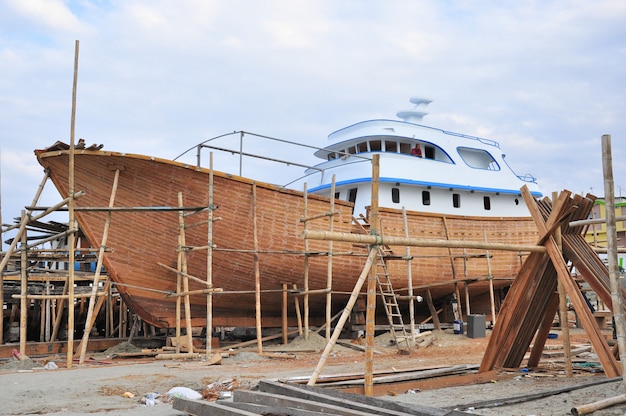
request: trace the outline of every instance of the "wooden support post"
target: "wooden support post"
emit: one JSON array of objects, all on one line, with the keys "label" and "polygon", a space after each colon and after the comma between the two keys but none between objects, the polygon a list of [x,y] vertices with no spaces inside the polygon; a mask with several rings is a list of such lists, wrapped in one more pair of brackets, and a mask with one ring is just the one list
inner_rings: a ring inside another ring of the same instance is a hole
[{"label": "wooden support post", "polygon": [[[128,327],[128,314],[127,307],[125,301],[121,297],[120,303],[120,307],[118,319],[119,324],[118,325],[119,329],[118,333],[118,337],[122,338],[126,336]],[[180,318],[178,318],[178,327],[180,327]]]},{"label": "wooden support post", "polygon": [[67,278],[64,282],[64,286],[62,292],[62,297],[58,298],[56,302],[56,313],[54,317],[54,323],[53,330],[50,341],[54,341],[57,339],[61,324],[63,313],[65,306],[65,300],[67,296],[68,290],[68,281]]},{"label": "wooden support post", "polygon": [[433,321],[434,329],[436,330],[440,330],[441,326],[440,321],[438,315],[438,311],[435,309],[430,289],[427,289],[425,295],[426,293],[426,301]]},{"label": "wooden support post", "polygon": [[[489,287],[490,305],[492,320],[492,326],[495,326],[496,321],[495,302],[494,289],[492,272],[491,265],[491,260],[490,251],[486,250],[487,269],[489,282]],[[483,238],[486,243],[487,241],[487,237],[486,230],[483,230]]]},{"label": "wooden support post", "polygon": [[[106,312],[105,335],[107,338],[112,336],[114,323],[114,308],[112,294],[112,288],[110,283],[107,288],[107,294],[106,303],[107,301],[106,308],[107,306]],[[108,283],[108,278],[107,281]]]},{"label": "wooden support post", "polygon": [[288,344],[288,311],[287,313],[288,307],[288,285],[285,281],[282,285],[283,290],[282,303],[282,324],[283,344],[286,345]]},{"label": "wooden support post", "polygon": [[[462,311],[460,307],[460,294],[458,289],[458,285],[456,282],[454,285],[454,291],[456,299],[456,308],[454,311],[455,319],[462,319],[462,315],[463,315]],[[449,259],[450,257],[452,276],[453,280],[457,279],[455,264],[455,260],[453,256],[452,247],[448,247]],[[446,239],[449,240],[449,231],[446,216],[442,216],[442,218]]]},{"label": "wooden support post", "polygon": [[[407,260],[407,282],[408,286],[409,306],[410,328],[412,345],[415,343],[416,328],[415,327],[415,317],[414,304],[415,302],[413,292],[412,266],[411,262],[412,258],[411,253],[411,248],[408,246],[405,247],[405,252]],[[409,237],[408,221],[405,208],[403,205],[402,210],[404,229],[404,233],[405,239]]]},{"label": "wooden support post", "polygon": [[[569,328],[567,302],[565,289],[560,279],[557,282],[557,287],[559,302],[559,309],[561,328],[562,337],[564,352],[565,368],[567,377],[573,377],[573,369],[571,351],[571,346]],[[555,229],[554,236],[555,241],[560,251],[562,252],[562,244],[561,227]],[[557,192],[552,192],[552,200],[556,200],[558,196]]]},{"label": "wooden support post", "polygon": [[[298,296],[294,296],[294,301],[297,321],[298,327],[298,332],[301,337],[303,334],[302,317],[301,315],[300,304]],[[294,282],[293,286],[293,290],[295,291],[297,290],[297,286]]]}]

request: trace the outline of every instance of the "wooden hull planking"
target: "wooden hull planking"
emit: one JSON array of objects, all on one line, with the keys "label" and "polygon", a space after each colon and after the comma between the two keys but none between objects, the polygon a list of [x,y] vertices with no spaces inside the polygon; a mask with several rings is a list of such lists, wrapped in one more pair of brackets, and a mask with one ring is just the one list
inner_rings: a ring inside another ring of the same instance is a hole
[{"label": "wooden hull planking", "polygon": [[[212,241],[215,247],[212,259],[213,287],[224,291],[213,295],[213,324],[217,326],[253,326],[255,321],[255,222],[258,248],[258,263],[261,291],[263,325],[280,321],[284,284],[304,289],[305,264],[303,230],[304,200],[303,193],[215,171],[213,187],[215,209]],[[157,327],[175,327],[176,298],[167,295],[176,292],[177,274],[159,263],[176,269],[178,264],[179,228],[179,211],[112,211],[104,265],[128,306],[145,321]],[[113,207],[178,207],[178,194],[182,193],[183,207],[208,207],[209,171],[180,163],[143,156],[101,151],[76,151],[74,159],[75,192],[86,191],[85,195],[76,200],[76,208],[108,207],[116,169],[121,170]],[[428,248],[412,247],[411,273],[416,295],[421,294],[429,287],[435,299],[447,296],[455,289],[452,281],[487,277],[489,266],[497,286],[509,285],[522,263],[519,253],[506,251],[491,252],[488,265],[485,250]],[[410,237],[530,244],[537,242],[538,232],[530,218],[495,218],[447,216],[406,211]],[[333,310],[345,307],[346,293],[351,292],[365,262],[367,248],[345,242],[332,242],[332,270]],[[323,289],[327,287],[329,242],[308,240],[308,252],[321,254],[308,256],[309,290]],[[53,183],[64,198],[68,196],[69,152],[64,151],[37,152],[40,164],[48,170]],[[78,210],[75,214],[81,228],[93,247],[98,247],[102,239],[107,212]],[[186,246],[196,247],[208,245],[207,211],[184,217]],[[307,216],[322,216],[307,223],[308,230],[329,230],[331,217],[320,215],[330,210],[329,200],[310,194],[307,198]],[[391,236],[405,236],[403,214],[398,210],[380,209],[381,234]],[[352,221],[352,204],[337,199],[333,218],[333,231],[344,232],[358,231]],[[205,280],[207,275],[207,250],[195,250],[186,252],[187,268],[189,275]],[[402,294],[407,294],[407,260],[388,261],[394,287]],[[206,326],[206,295],[190,295],[192,326]],[[311,316],[324,316],[326,298],[322,293],[310,296]],[[469,287],[473,294],[486,293],[488,281],[472,283]],[[206,285],[190,280],[189,290],[205,289]],[[405,256],[406,247],[392,247],[394,255]],[[257,216],[253,218],[255,203]]]}]

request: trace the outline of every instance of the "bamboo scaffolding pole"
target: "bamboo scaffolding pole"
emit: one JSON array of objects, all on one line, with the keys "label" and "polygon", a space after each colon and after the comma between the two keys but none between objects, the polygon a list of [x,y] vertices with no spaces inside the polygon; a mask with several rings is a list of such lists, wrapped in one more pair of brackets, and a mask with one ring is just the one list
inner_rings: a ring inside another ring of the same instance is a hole
[{"label": "bamboo scaffolding pole", "polygon": [[[35,247],[39,246],[48,242],[62,239],[66,237],[71,233],[75,233],[79,230],[75,229],[68,229],[66,231],[52,235],[25,246],[25,249],[29,250]],[[45,249],[43,250],[31,250],[31,252],[49,252],[53,251],[58,252],[67,252],[67,250],[59,249],[51,249],[49,250]],[[18,251],[20,250],[15,250]]]},{"label": "bamboo scaffolding pole", "polygon": [[[27,329],[27,314],[28,308],[26,296],[28,289],[28,280],[26,264],[28,262],[26,249],[21,252],[21,290],[20,313],[20,333],[19,350],[23,357],[26,355]],[[27,238],[27,233],[25,229],[21,236],[21,240],[22,244],[26,244]],[[22,209],[21,216],[21,221],[26,221],[26,212]]]},{"label": "bamboo scaffolding pole", "polygon": [[[331,192],[331,207],[329,212],[327,212],[311,216],[312,217],[306,217],[304,216],[300,218],[300,222],[306,222],[321,218],[330,217],[335,217],[333,216],[341,213],[341,211],[335,211],[334,208],[334,192]],[[336,183],[334,181],[335,175],[333,175],[333,179],[332,184]]]},{"label": "bamboo scaffolding pole", "polygon": [[[78,348],[79,352],[79,363],[80,365],[84,364],[88,341],[89,341],[89,335],[95,322],[95,318],[99,312],[101,304],[100,302],[96,311],[96,298],[105,249],[107,242],[111,219],[111,212],[108,212],[106,218],[104,226],[103,235],[98,254],[98,258],[92,286],[92,291],[89,304],[83,336]],[[119,182],[120,169],[118,167],[115,171],[110,198],[109,203],[109,207],[113,207]]]},{"label": "bamboo scaffolding pole", "polygon": [[[193,354],[193,338],[191,320],[190,298],[188,294],[184,296],[185,319],[188,354]],[[187,257],[185,252],[183,251],[181,256],[182,262],[181,266],[182,278],[182,286],[184,292],[189,292],[189,278],[185,276],[187,273]],[[186,244],[186,240],[184,224],[184,211],[179,211],[180,238],[181,246]],[[178,192],[178,198],[179,206],[183,207],[183,197],[182,192]]]},{"label": "bamboo scaffolding pole", "polygon": [[[414,305],[413,288],[412,271],[411,262],[412,258],[411,253],[411,249],[408,245],[405,248],[405,253],[407,260],[407,280],[408,286],[409,308],[410,326],[411,336],[411,340],[414,345],[415,342],[416,329],[415,326],[415,316]],[[403,205],[402,210],[404,230],[404,237],[409,238],[408,220],[405,207]]]},{"label": "bamboo scaffolding pole", "polygon": [[[304,296],[303,300],[304,318],[304,334],[305,340],[309,340],[309,329],[310,331],[309,321],[309,256],[305,254],[304,261],[304,268],[303,272],[304,276]],[[308,212],[308,197],[307,185],[305,182],[303,193],[303,217],[307,218]],[[305,239],[304,242],[304,246],[305,252],[309,252],[309,241]],[[306,234],[308,227],[308,222],[304,222],[304,231]]]},{"label": "bamboo scaffolding pole", "polygon": [[[182,232],[180,224],[181,219],[179,217],[179,228],[178,241],[179,249],[177,255],[176,293],[182,293],[182,268],[184,252],[181,248],[183,243],[182,238]],[[175,330],[176,348],[175,353],[180,355],[181,323],[181,309],[182,297],[178,296],[175,303]]]},{"label": "bamboo scaffolding pole", "polygon": [[[69,299],[69,295],[65,294],[66,295],[42,294],[29,294],[23,295],[17,294],[13,294],[10,298],[17,299],[25,299],[40,300],[44,300],[48,299],[51,300],[62,299],[66,300]],[[85,293],[83,294],[74,294],[74,299],[85,299],[93,296],[89,293]],[[101,291],[96,293],[96,296],[105,296],[106,292]]]},{"label": "bamboo scaffolding pole", "polygon": [[[68,195],[72,198],[68,201],[69,223],[71,228],[75,228],[75,200],[73,196],[75,191],[75,179],[74,175],[75,165],[74,161],[75,151],[75,136],[76,102],[78,70],[79,41],[77,40],[75,46],[74,74],[72,98],[71,126],[70,133],[69,166],[69,176]],[[69,297],[67,306],[68,308],[68,327],[67,350],[67,358],[66,365],[68,369],[73,367],[74,331],[75,318],[74,313],[74,270],[75,248],[75,234],[71,233],[68,238],[69,252],[69,264],[68,291]]]},{"label": "bamboo scaffolding pole", "polygon": [[[191,211],[198,212],[206,209],[206,207],[198,207],[190,206],[186,207],[158,206],[137,206],[133,207],[74,207],[75,212],[150,212],[154,211],[161,212],[168,212]],[[37,211],[44,210],[48,212],[55,211],[65,211],[70,209],[49,207],[27,206],[26,209],[33,211]]]},{"label": "bamboo scaffolding pole", "polygon": [[[331,332],[331,323],[330,321],[332,317],[332,285],[333,259],[332,257],[333,241],[329,239],[328,244],[327,273],[327,288],[331,289],[326,293],[326,319],[327,325],[325,333],[327,342],[330,342]],[[335,198],[335,185],[336,175],[333,173],[331,184],[331,191],[329,219],[329,227],[328,225],[329,232],[333,232],[334,228]]]},{"label": "bamboo scaffolding pole", "polygon": [[228,294],[230,292],[225,292],[220,288],[212,288],[208,289],[201,289],[195,290],[183,291],[176,293],[168,293],[165,298],[185,297],[195,295],[204,295],[216,293],[224,293]]},{"label": "bamboo scaffolding pole", "polygon": [[[213,214],[214,208],[214,181],[213,158],[212,151],[209,156],[209,178],[208,201],[208,208],[207,249],[207,268],[206,281],[207,287],[212,288],[213,286],[212,280],[213,250],[213,223],[215,219]],[[206,298],[207,302],[206,311],[206,345],[205,352],[207,360],[211,358],[212,352],[213,313],[213,292],[208,292]]]},{"label": "bamboo scaffolding pole", "polygon": [[360,274],[351,293],[346,307],[344,308],[332,334],[330,342],[328,342],[312,375],[307,383],[310,386],[315,385],[322,371],[331,352],[343,329],[344,324],[348,320],[353,307],[357,300],[362,287],[368,276],[373,264],[376,260],[378,250],[375,246],[370,249],[369,255],[363,269]]},{"label": "bamboo scaffolding pole", "polygon": [[619,404],[626,403],[626,395],[623,394],[618,396],[608,398],[592,403],[578,406],[571,408],[571,413],[575,416],[588,414],[603,409]]},{"label": "bamboo scaffolding pole", "polygon": [[[210,283],[205,280],[199,278],[184,272],[179,271],[176,269],[159,262],[157,264],[162,267],[166,269],[181,275],[183,277],[187,278],[203,285],[206,285],[209,289],[211,288]],[[186,251],[184,250],[179,250],[184,253]],[[209,292],[204,292],[207,293]]]},{"label": "bamboo scaffolding pole", "polygon": [[[364,392],[365,396],[373,396],[374,391],[373,386],[374,346],[375,326],[376,304],[377,276],[378,271],[377,266],[369,270],[367,284],[365,351],[364,386]],[[370,234],[377,237],[379,233],[379,199],[380,155],[374,153],[372,161],[371,215],[370,222]],[[374,260],[376,261],[379,251],[380,246],[376,245],[375,248]],[[378,258],[378,261],[384,262],[384,258]]]},{"label": "bamboo scaffolding pole", "polygon": [[[261,281],[260,274],[259,255],[255,251],[253,258],[254,262],[255,284],[255,311],[256,325],[257,347],[257,353],[262,354],[263,345],[262,342],[262,330],[261,307]],[[257,207],[256,183],[252,183],[252,210],[253,232],[253,238],[254,250],[258,250]]]},{"label": "bamboo scaffolding pole", "polygon": [[331,288],[324,288],[324,289],[304,290],[295,293],[296,296],[305,296],[305,297],[312,294],[325,294],[331,291]]},{"label": "bamboo scaffolding pole", "polygon": [[526,245],[459,240],[423,239],[376,235],[354,234],[342,232],[336,232],[330,233],[325,231],[311,230],[307,230],[302,233],[303,238],[315,240],[330,240],[364,244],[369,245],[381,245],[398,246],[456,248],[469,248],[489,250],[516,251],[539,252],[546,252],[545,246],[537,245]]},{"label": "bamboo scaffolding pole", "polygon": [[622,290],[622,286],[620,282],[618,259],[616,248],[618,246],[616,229],[615,210],[615,199],[613,177],[612,158],[611,135],[603,135],[601,139],[602,145],[602,153],[604,180],[604,185],[606,208],[606,227],[607,245],[608,251],[607,255],[610,283],[613,316],[621,365],[623,386],[626,392],[626,331]]},{"label": "bamboo scaffolding pole", "polygon": [[[605,218],[594,218],[596,219],[592,219],[578,220],[569,222],[569,227],[574,227],[583,225],[606,224],[609,220]],[[626,221],[626,216],[615,216],[614,222]],[[595,232],[595,227],[594,230]]]}]

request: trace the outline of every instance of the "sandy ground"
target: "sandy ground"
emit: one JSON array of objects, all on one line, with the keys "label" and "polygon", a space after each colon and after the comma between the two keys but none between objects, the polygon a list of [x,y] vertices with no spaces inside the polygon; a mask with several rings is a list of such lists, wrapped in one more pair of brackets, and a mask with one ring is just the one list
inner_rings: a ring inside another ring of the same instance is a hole
[{"label": "sandy ground", "polygon": [[[296,339],[287,346],[267,346],[265,350],[287,351],[290,358],[270,358],[258,355],[255,348],[242,349],[223,359],[220,365],[209,365],[201,361],[168,360],[116,358],[110,352],[90,356],[85,365],[73,365],[71,369],[64,368],[65,356],[36,358],[26,364],[15,361],[0,363],[0,415],[61,414],[65,416],[84,415],[183,415],[167,402],[165,395],[172,388],[183,387],[199,392],[219,394],[219,390],[253,388],[261,379],[282,379],[311,375],[319,361],[324,342],[323,338],[313,337],[309,340]],[[472,414],[491,415],[569,415],[572,407],[625,393],[622,379],[608,381],[597,369],[592,352],[576,359],[580,366],[573,378],[565,378],[562,363],[557,359],[542,361],[541,371],[509,373],[507,379],[489,383],[425,391],[414,391],[382,398],[444,408],[460,408]],[[415,350],[408,356],[398,354],[396,348],[388,344],[389,337],[381,336],[376,338],[375,370],[416,368],[422,366],[466,364],[479,364],[489,337],[473,339],[446,331],[431,334],[432,345]],[[350,348],[337,346],[329,356],[321,375],[364,372],[364,353]],[[468,404],[531,393],[550,391],[567,386],[584,384],[591,381],[607,381],[602,384],[512,405],[487,408],[476,406],[467,410]],[[593,415],[625,415],[626,405],[617,405],[605,410],[597,411]],[[572,337],[573,345],[584,345],[586,341],[583,331],[574,331]],[[150,393],[156,393],[156,406],[146,406],[145,398]],[[51,361],[58,365],[58,369],[43,369]],[[558,339],[548,341],[556,348],[562,342]]]}]

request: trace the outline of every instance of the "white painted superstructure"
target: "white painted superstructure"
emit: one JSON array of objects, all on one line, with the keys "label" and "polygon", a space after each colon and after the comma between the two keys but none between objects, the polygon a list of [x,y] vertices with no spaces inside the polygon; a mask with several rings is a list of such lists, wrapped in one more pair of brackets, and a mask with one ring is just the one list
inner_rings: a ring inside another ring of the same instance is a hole
[{"label": "white painted superstructure", "polygon": [[[534,177],[517,175],[506,163],[504,154],[496,141],[451,132],[419,124],[426,113],[425,109],[431,100],[419,98],[410,98],[415,108],[397,113],[403,120],[391,120],[379,119],[360,122],[331,133],[328,145],[314,154],[325,161],[304,172],[306,176],[293,185],[297,186],[306,182],[309,192],[330,196],[332,179],[335,174],[335,197],[355,203],[355,214],[364,213],[365,207],[371,204],[372,154],[380,154],[379,206],[417,211],[459,215],[501,217],[516,217],[529,215],[520,192],[521,187],[526,185],[535,197],[543,196]],[[410,153],[417,143],[421,146],[422,157]]]}]

